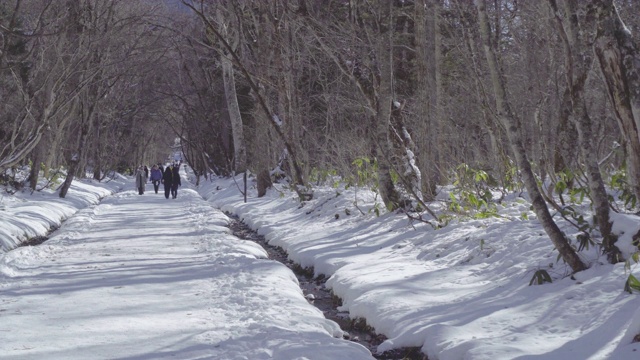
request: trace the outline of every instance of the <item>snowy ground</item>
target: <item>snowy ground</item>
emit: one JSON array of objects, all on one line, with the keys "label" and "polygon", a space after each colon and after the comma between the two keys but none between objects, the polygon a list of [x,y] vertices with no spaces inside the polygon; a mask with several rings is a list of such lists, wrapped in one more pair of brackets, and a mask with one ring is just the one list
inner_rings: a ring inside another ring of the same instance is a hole
[{"label": "snowy ground", "polygon": [[[0,256],[0,359],[304,359],[373,359],[368,350],[358,344],[341,339],[343,332],[305,299],[292,272],[280,263],[265,259],[266,253],[260,246],[233,237],[225,226],[230,219],[202,199],[193,189],[182,188],[177,199],[165,199],[163,195],[148,192],[140,196],[128,186],[129,190],[107,197],[98,205],[91,205],[77,212],[44,244],[33,247],[19,247]],[[39,203],[41,195],[32,206],[49,209]]]},{"label": "snowy ground", "polygon": [[[500,218],[452,222],[438,231],[424,223],[410,222],[404,214],[374,215],[374,195],[361,189],[316,188],[314,199],[301,205],[281,184],[260,199],[251,186],[246,204],[232,179],[216,179],[197,188],[186,184],[175,201],[148,192],[141,197],[134,193],[129,179],[103,185],[74,183],[79,190],[57,205],[70,211],[49,210],[55,195],[19,193],[0,204],[0,242],[8,244],[6,229],[18,222],[40,234],[56,216],[67,217],[72,208],[80,209],[43,246],[19,248],[0,256],[0,353],[9,359],[51,358],[188,359],[371,359],[363,347],[340,339],[340,330],[305,301],[291,272],[282,265],[264,259],[263,249],[232,237],[223,226],[229,220],[215,208],[235,213],[275,245],[286,249],[293,260],[331,278],[327,283],[343,301],[343,308],[354,317],[361,317],[390,339],[379,346],[380,352],[397,347],[420,346],[431,360],[528,359],[640,359],[640,343],[632,341],[640,332],[640,294],[622,290],[630,272],[640,277],[636,263],[610,265],[592,248],[580,254],[592,267],[572,278],[524,200],[515,198],[499,207]],[[619,243],[627,255],[631,250],[631,237],[640,227],[638,218],[616,215],[615,229],[622,234]],[[101,194],[123,185],[126,190],[93,205],[97,200],[77,200],[89,193]],[[529,287],[534,271],[546,269],[555,282]],[[572,237],[576,230],[560,220],[563,230]],[[17,209],[36,206],[40,211]]]},{"label": "snowy ground", "polygon": [[[301,205],[291,193],[280,187],[263,198],[257,199],[253,188],[246,205],[232,180],[217,180],[212,184],[202,185],[200,191],[215,207],[237,214],[266,237],[270,244],[284,247],[294,260],[304,266],[314,267],[316,273],[331,276],[327,284],[344,300],[344,308],[354,317],[364,317],[370,325],[390,339],[379,346],[379,353],[395,347],[419,346],[432,359],[629,359],[640,358],[640,343],[633,343],[633,338],[640,333],[640,294],[623,292],[624,284],[631,270],[638,277],[639,270],[633,261],[629,270],[624,264],[610,265],[592,248],[582,254],[592,267],[570,279],[566,265],[556,262],[557,254],[526,202],[521,199],[513,199],[500,208],[501,218],[453,222],[439,231],[423,223],[411,222],[403,214],[387,214],[377,217],[371,209],[374,203],[372,194],[362,190],[325,188],[317,189],[313,200]],[[616,229],[624,234],[618,242],[628,253],[632,236],[640,227],[638,218],[617,215]],[[552,284],[528,286],[536,269],[544,269],[555,278]],[[561,222],[567,234],[575,230]]]}]

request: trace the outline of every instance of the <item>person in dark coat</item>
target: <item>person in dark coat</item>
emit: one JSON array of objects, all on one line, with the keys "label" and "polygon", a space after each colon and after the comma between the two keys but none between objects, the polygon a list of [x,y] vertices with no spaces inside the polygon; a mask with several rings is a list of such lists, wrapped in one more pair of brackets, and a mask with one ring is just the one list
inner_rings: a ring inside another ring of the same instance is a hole
[{"label": "person in dark coat", "polygon": [[145,183],[149,178],[149,169],[145,164],[144,168],[145,176]]},{"label": "person in dark coat", "polygon": [[181,186],[181,181],[179,171],[180,167],[176,164],[175,163],[172,167],[172,183],[171,192],[173,199],[177,199],[177,191],[179,186]]},{"label": "person in dark coat", "polygon": [[165,198],[167,199],[169,198],[172,187],[173,172],[171,166],[167,166],[163,174],[162,182],[164,185]]}]

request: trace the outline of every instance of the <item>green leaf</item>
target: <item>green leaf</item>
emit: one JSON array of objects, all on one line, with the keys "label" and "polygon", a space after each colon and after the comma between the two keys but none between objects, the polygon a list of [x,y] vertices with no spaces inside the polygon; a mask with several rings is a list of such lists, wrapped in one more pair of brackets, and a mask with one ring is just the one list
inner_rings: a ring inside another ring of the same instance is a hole
[{"label": "green leaf", "polygon": [[485,171],[479,170],[475,173],[475,181],[477,182],[484,181],[486,182],[488,178],[488,174]]},{"label": "green leaf", "polygon": [[630,293],[634,292],[633,291],[633,290],[640,291],[640,282],[636,277],[631,274],[630,274],[625,284],[625,286],[624,290]]},{"label": "green leaf", "polygon": [[469,194],[468,199],[469,203],[475,207],[476,208],[480,207],[479,206],[479,204],[478,200],[474,194]]},{"label": "green leaf", "polygon": [[552,284],[552,279],[547,271],[543,269],[538,269],[534,274],[531,280],[530,281],[529,286],[534,285],[539,285],[543,284],[547,282]]}]

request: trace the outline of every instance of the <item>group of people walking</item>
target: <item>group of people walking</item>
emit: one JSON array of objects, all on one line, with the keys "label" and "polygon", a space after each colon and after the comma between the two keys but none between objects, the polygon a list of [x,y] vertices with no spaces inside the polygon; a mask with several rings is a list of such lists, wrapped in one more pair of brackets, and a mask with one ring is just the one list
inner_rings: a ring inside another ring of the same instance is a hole
[{"label": "group of people walking", "polygon": [[155,193],[157,194],[159,189],[160,184],[164,184],[164,192],[167,199],[171,196],[173,199],[177,199],[177,191],[179,186],[181,186],[181,179],[179,173],[180,165],[175,163],[171,164],[165,168],[160,163],[152,166],[150,171],[147,166],[140,166],[136,173],[136,187],[140,195],[144,194],[146,183],[150,180],[153,184]]}]

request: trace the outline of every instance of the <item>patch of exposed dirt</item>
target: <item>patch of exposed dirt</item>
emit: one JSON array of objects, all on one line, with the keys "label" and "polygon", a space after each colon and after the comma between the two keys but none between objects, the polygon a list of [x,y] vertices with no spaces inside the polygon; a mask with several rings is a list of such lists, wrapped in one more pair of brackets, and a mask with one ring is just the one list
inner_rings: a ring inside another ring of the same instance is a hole
[{"label": "patch of exposed dirt", "polygon": [[376,354],[376,347],[386,339],[385,335],[376,334],[373,328],[367,325],[365,319],[350,319],[348,312],[342,312],[337,309],[342,303],[341,299],[334,295],[325,285],[327,278],[323,275],[314,278],[314,272],[312,268],[303,268],[289,259],[287,254],[282,248],[269,245],[263,237],[251,229],[234,215],[226,213],[233,220],[229,227],[234,235],[242,239],[256,242],[266,250],[270,259],[278,261],[290,268],[296,275],[307,300],[323,312],[325,317],[334,321],[345,331],[345,339],[356,342],[368,348],[376,359],[385,360],[427,360],[426,355],[421,352],[419,348],[403,348],[385,352],[381,354]]},{"label": "patch of exposed dirt", "polygon": [[43,243],[48,240],[48,236],[37,236],[29,239],[19,244],[18,247],[29,246],[34,246],[39,245]]}]

